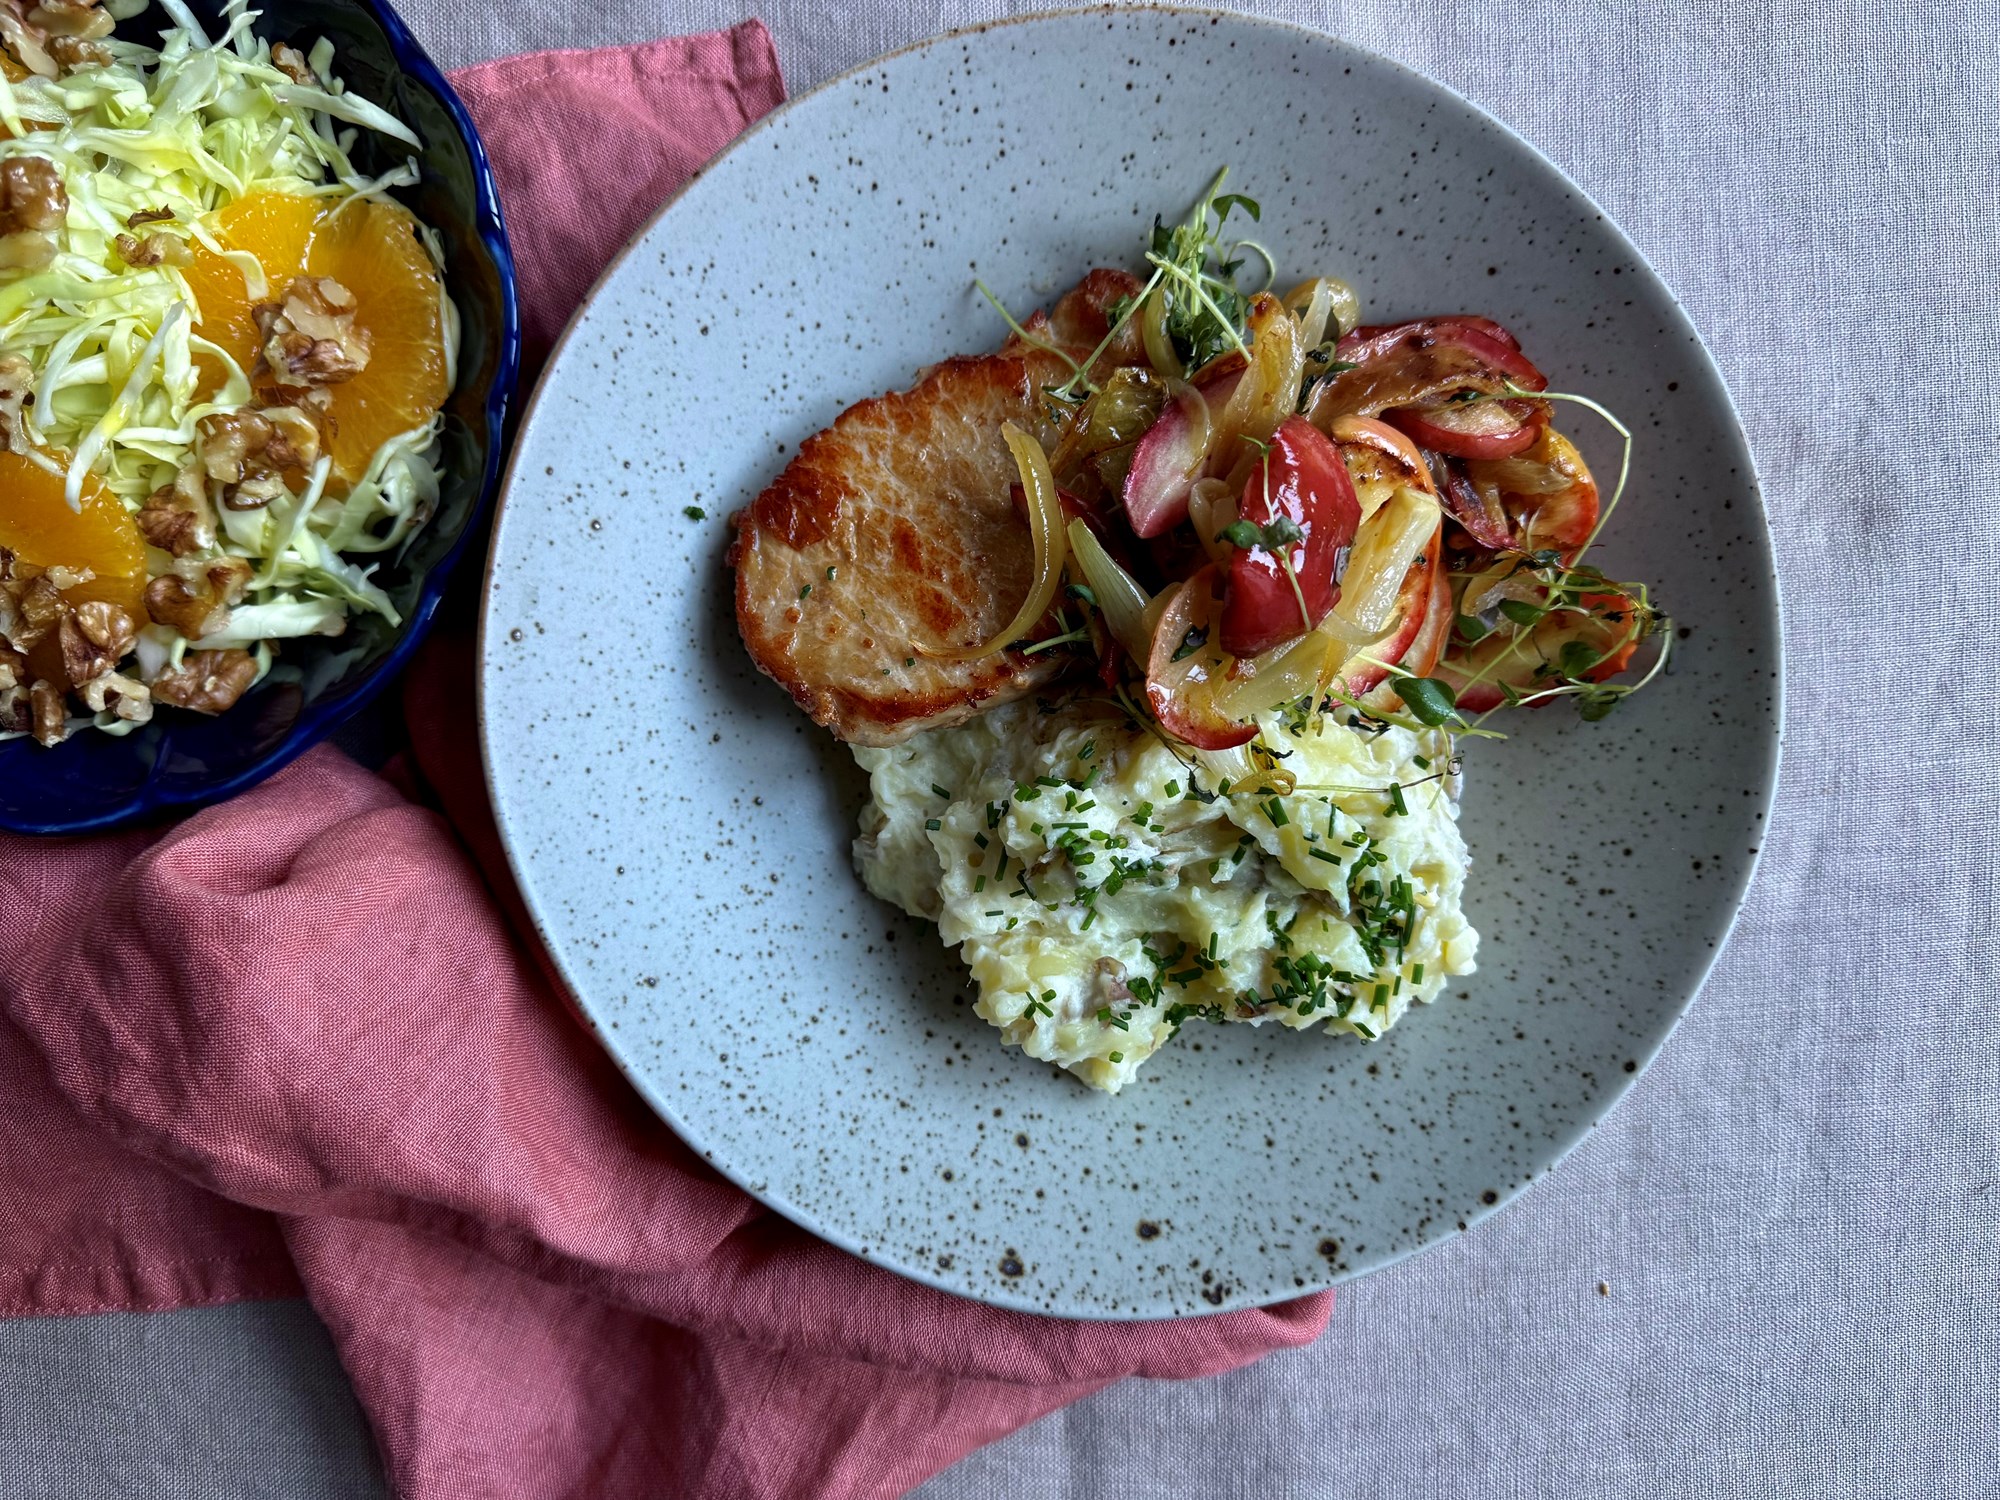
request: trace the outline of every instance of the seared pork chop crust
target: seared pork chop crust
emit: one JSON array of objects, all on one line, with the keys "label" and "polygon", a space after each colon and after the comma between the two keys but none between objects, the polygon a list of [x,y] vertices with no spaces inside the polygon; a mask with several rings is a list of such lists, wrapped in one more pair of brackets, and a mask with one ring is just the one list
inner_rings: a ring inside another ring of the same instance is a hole
[{"label": "seared pork chop crust", "polygon": [[[973,645],[991,638],[1012,618],[1033,582],[1033,541],[1009,494],[1018,472],[1000,432],[1010,419],[1051,447],[1057,432],[1042,390],[1071,374],[1063,356],[1015,339],[999,354],[951,358],[924,372],[911,389],[859,402],[806,442],[778,478],[733,519],[738,628],[753,659],[814,719],[851,744],[886,745],[1026,695],[1051,682],[1071,664],[1058,652],[1026,656],[1013,649],[968,662],[926,656],[925,648]],[[1125,272],[1096,271],[1028,331],[1084,358],[1104,335],[1112,302],[1138,288]],[[1105,353],[1101,368],[1143,357],[1132,340]]]}]

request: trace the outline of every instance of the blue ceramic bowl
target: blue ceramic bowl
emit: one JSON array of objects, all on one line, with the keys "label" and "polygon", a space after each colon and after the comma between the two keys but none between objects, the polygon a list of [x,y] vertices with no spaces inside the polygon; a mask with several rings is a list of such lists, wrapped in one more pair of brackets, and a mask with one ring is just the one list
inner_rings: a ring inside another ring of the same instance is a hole
[{"label": "blue ceramic bowl", "polygon": [[[457,95],[391,9],[375,0],[293,0],[265,12],[256,29],[306,48],[323,36],[336,47],[336,69],[349,88],[387,107],[421,137],[421,182],[396,195],[444,241],[446,282],[459,312],[462,330],[457,386],[444,407],[439,512],[400,558],[376,575],[404,618],[394,629],[375,617],[353,622],[345,636],[286,645],[283,668],[216,719],[165,709],[146,727],[123,738],[85,732],[50,750],[23,738],[0,743],[0,829],[53,834],[105,829],[225,798],[268,776],[340,725],[386,685],[413,652],[434,617],[452,569],[471,540],[497,483],[506,415],[518,377],[519,335],[514,273],[497,190],[478,134]],[[356,159],[364,171],[385,171],[406,149],[364,138]],[[221,5],[195,0],[191,7],[206,26],[214,22]],[[152,9],[127,25],[142,28],[159,13]]]}]

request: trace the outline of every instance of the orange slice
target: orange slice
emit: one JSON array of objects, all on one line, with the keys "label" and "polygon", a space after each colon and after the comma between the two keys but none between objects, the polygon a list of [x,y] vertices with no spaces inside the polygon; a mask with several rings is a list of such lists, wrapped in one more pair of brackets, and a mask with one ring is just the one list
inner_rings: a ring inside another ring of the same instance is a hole
[{"label": "orange slice", "polygon": [[12,550],[23,563],[42,569],[59,566],[92,571],[92,579],[64,593],[73,605],[96,600],[118,604],[144,625],[143,591],[147,580],[144,544],[135,523],[115,496],[92,476],[85,479],[80,513],[71,511],[64,497],[64,480],[13,452],[0,451],[0,545]]},{"label": "orange slice", "polygon": [[[330,388],[332,426],[328,446],[339,480],[357,479],[382,443],[427,421],[448,396],[440,281],[433,263],[417,236],[415,219],[398,205],[362,199],[337,209],[320,200],[268,193],[250,195],[217,213],[216,236],[228,249],[250,251],[263,267],[274,297],[300,273],[335,279],[357,297],[356,325],[371,335],[370,362],[355,378]],[[258,342],[250,297],[238,267],[199,247],[186,274],[198,306],[198,332],[227,351],[248,371],[255,361]],[[210,392],[221,382],[217,366],[204,382]]]},{"label": "orange slice", "polygon": [[337,473],[350,480],[358,478],[381,444],[426,422],[449,396],[439,275],[416,233],[416,220],[398,205],[370,200],[356,201],[320,222],[306,260],[309,274],[335,279],[357,298],[356,327],[367,330],[372,340],[369,362],[357,376],[332,388],[334,428],[329,446]]},{"label": "orange slice", "polygon": [[[250,252],[263,267],[273,297],[304,269],[308,247],[322,207],[318,200],[286,194],[259,193],[237,200],[217,212],[213,226],[216,238],[229,250]],[[227,351],[247,373],[255,360],[259,337],[250,311],[256,300],[251,297],[240,267],[193,241],[193,261],[183,271],[195,300],[196,333]],[[223,384],[224,368],[210,356],[198,354],[195,361],[202,374],[201,393],[210,395]]]}]

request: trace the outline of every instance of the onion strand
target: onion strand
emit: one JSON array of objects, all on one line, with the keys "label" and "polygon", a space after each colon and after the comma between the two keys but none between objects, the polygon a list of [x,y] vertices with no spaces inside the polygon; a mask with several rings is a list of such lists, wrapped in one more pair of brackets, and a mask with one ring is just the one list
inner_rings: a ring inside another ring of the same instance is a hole
[{"label": "onion strand", "polygon": [[974,647],[919,647],[923,655],[944,661],[965,662],[992,656],[1018,641],[1048,612],[1060,588],[1068,550],[1057,487],[1047,457],[1038,440],[1010,420],[1002,424],[1001,432],[1014,458],[1024,492],[1035,565],[1034,582],[1014,617],[989,641]]},{"label": "onion strand", "polygon": [[1157,288],[1146,296],[1138,316],[1143,343],[1149,362],[1156,373],[1164,377],[1177,380],[1185,378],[1187,372],[1166,329],[1167,294],[1164,288]]},{"label": "onion strand", "polygon": [[1150,655],[1151,635],[1146,623],[1146,613],[1152,601],[1140,585],[1107,553],[1086,522],[1079,518],[1068,522],[1067,535],[1070,551],[1080,569],[1111,635],[1143,669]]}]

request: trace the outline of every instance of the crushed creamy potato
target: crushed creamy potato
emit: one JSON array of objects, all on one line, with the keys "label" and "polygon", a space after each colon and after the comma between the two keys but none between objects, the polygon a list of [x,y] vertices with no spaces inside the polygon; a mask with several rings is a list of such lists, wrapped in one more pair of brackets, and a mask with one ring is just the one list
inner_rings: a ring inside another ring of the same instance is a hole
[{"label": "crushed creamy potato", "polygon": [[1110,1093],[1130,1082],[1142,1062],[1192,1019],[1278,1023],[1380,1037],[1415,1000],[1434,1000],[1449,977],[1473,972],[1478,939],[1459,906],[1466,863],[1442,734],[1357,729],[1330,714],[1303,721],[1267,715],[1254,746],[1222,753],[1172,752],[1160,738],[1090,704],[1070,704],[1050,713],[1020,702],[889,748],[854,748],[873,785],[854,850],[858,869],[873,893],[937,924],[944,942],[959,946],[980,992],[975,1009],[1012,1043]]}]

